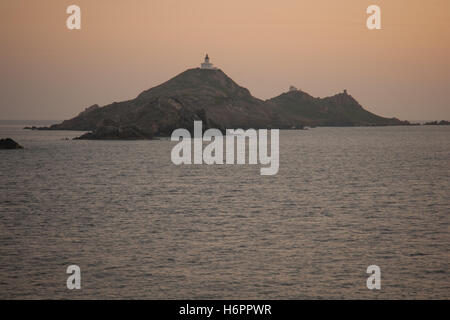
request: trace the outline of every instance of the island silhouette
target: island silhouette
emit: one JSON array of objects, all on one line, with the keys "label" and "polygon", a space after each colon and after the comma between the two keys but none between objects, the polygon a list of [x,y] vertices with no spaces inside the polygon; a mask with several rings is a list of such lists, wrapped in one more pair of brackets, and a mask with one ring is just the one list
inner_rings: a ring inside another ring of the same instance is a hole
[{"label": "island silhouette", "polygon": [[347,91],[325,98],[316,98],[292,86],[289,91],[265,101],[252,96],[248,89],[240,86],[220,69],[204,68],[193,68],[185,71],[165,82],[143,92],[133,99],[102,106],[92,105],[73,118],[47,127],[35,128],[42,130],[67,130],[90,131],[77,139],[149,139],[161,136],[169,136],[176,128],[186,128],[192,132],[194,121],[202,120],[204,129],[217,128],[223,131],[228,128],[281,129],[302,129],[307,126],[370,126],[409,125],[408,121],[402,121],[396,118],[385,118],[365,110]]}]

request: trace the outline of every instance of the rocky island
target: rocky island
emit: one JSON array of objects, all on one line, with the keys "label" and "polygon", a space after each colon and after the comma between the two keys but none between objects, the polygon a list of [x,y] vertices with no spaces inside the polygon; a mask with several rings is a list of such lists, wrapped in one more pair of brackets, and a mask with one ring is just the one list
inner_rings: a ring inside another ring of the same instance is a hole
[{"label": "rocky island", "polygon": [[169,136],[177,128],[193,129],[194,120],[202,120],[204,129],[215,128],[222,130],[228,128],[255,128],[301,129],[305,126],[372,126],[405,125],[410,123],[393,118],[385,118],[374,114],[366,110],[350,95],[346,91],[327,98],[315,98],[300,90],[291,90],[276,97],[265,101],[252,96],[248,89],[240,86],[219,69],[213,68],[194,68],[185,71],[164,83],[141,93],[134,99],[110,104],[102,107],[95,105],[87,108],[76,117],[48,127],[34,128],[40,130],[67,130],[90,131],[78,139],[149,139],[160,136]]}]

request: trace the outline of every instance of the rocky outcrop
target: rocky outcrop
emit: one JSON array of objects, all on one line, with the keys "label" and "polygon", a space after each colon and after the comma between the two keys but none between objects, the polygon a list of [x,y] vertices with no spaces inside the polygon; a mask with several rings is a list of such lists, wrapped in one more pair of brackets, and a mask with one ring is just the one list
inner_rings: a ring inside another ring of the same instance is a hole
[{"label": "rocky outcrop", "polygon": [[7,139],[0,139],[0,149],[23,149],[23,147],[16,142],[10,138],[5,138]]},{"label": "rocky outcrop", "polygon": [[114,122],[113,120],[105,119],[99,123],[94,131],[85,134],[75,139],[97,140],[95,139],[110,140],[127,140],[150,139],[154,136],[149,132],[145,132],[136,126],[124,125],[123,126],[119,123]]},{"label": "rocky outcrop", "polygon": [[374,114],[366,110],[350,95],[345,90],[344,92],[330,97],[322,98],[315,98],[304,92],[299,90],[295,91],[289,91],[267,101],[273,105],[278,111],[281,117],[289,120],[293,123],[300,122],[308,126],[373,126],[396,125],[409,125],[408,121],[401,121],[395,118],[385,118]]},{"label": "rocky outcrop", "polygon": [[450,125],[450,121],[442,120],[438,122],[438,121],[427,122],[423,124],[425,125]]}]

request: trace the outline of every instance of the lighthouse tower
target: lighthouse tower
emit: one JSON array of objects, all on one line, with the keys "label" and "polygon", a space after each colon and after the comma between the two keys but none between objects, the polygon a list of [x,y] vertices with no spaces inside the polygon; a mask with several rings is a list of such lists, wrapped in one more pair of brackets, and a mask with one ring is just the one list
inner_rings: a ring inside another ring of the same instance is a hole
[{"label": "lighthouse tower", "polygon": [[201,63],[201,69],[216,69],[213,65],[213,64],[209,62],[209,58],[208,54],[206,54],[205,59],[203,63]]}]

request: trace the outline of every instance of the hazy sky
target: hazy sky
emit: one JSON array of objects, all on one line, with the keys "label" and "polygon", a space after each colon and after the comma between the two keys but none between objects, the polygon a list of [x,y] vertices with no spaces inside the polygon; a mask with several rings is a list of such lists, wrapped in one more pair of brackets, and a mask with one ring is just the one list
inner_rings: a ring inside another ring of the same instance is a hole
[{"label": "hazy sky", "polygon": [[[255,97],[266,99],[284,92],[292,84],[314,96],[330,96],[345,89],[370,111],[385,116],[411,120],[450,119],[450,0],[311,0],[307,1],[297,0],[97,0],[0,0],[0,119],[66,119],[77,114],[86,107],[96,103],[100,105],[133,98],[142,91],[165,81],[188,68],[197,67],[207,51],[213,62],[239,84],[249,89]],[[72,4],[80,5],[82,12],[82,30],[71,30],[66,29],[66,8]],[[382,30],[368,30],[366,26],[366,9],[371,3],[381,6]]]}]

